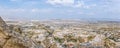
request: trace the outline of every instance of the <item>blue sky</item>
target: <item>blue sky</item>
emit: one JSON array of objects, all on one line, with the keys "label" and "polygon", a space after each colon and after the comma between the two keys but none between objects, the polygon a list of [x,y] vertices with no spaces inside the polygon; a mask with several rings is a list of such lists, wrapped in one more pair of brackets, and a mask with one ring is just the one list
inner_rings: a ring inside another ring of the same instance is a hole
[{"label": "blue sky", "polygon": [[43,19],[73,19],[88,18],[97,18],[97,19],[101,18],[120,19],[120,0],[0,0],[0,16],[1,16],[5,19],[21,20],[32,20],[36,19],[34,20],[40,19],[38,20]]}]

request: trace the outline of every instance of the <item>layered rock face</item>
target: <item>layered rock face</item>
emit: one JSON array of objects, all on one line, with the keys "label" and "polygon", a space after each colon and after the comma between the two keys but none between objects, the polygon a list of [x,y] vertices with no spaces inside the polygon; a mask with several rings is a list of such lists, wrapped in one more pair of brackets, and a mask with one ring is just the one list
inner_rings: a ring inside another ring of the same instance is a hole
[{"label": "layered rock face", "polygon": [[18,32],[11,30],[14,28],[9,27],[2,19],[1,17],[0,19],[0,48],[42,48],[42,46],[38,44],[34,41],[24,36],[23,36]]}]

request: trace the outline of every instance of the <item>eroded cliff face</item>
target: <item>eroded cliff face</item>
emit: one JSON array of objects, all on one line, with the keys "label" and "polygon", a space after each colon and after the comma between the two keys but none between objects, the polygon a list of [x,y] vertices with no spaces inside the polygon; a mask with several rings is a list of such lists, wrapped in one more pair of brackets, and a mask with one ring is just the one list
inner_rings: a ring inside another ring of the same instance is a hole
[{"label": "eroded cliff face", "polygon": [[24,36],[22,36],[19,32],[13,31],[11,27],[10,27],[3,21],[1,17],[0,18],[0,48],[42,48],[42,46],[38,44],[34,41]]}]

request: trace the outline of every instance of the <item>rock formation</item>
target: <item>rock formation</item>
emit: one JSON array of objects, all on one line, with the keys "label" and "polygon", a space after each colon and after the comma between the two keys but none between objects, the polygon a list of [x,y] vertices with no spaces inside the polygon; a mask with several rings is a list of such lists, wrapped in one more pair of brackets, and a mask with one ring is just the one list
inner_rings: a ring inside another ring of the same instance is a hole
[{"label": "rock formation", "polygon": [[44,48],[42,46],[36,43],[36,41],[31,40],[31,39],[21,35],[21,34],[17,32],[12,30],[12,28],[7,25],[2,19],[0,16],[0,48]]}]

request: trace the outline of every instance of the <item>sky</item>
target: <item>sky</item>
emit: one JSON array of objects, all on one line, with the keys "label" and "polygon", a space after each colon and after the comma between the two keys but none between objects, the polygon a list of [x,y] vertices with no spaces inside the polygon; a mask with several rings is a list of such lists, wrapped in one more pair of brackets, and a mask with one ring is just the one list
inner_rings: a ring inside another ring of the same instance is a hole
[{"label": "sky", "polygon": [[74,19],[89,18],[94,18],[98,19],[103,18],[118,19],[120,19],[120,0],[0,0],[0,16],[5,19],[8,20],[10,19],[15,20],[34,20],[49,19]]}]

